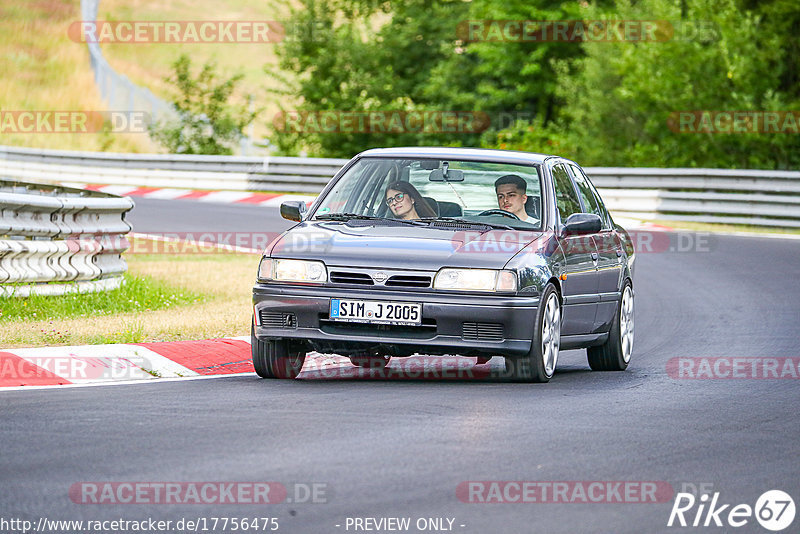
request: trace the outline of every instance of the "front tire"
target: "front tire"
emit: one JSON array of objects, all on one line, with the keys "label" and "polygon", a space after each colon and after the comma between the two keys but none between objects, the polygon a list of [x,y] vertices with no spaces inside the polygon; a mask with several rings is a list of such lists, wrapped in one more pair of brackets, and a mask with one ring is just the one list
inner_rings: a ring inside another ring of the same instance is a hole
[{"label": "front tire", "polygon": [[548,283],[543,292],[535,323],[536,327],[532,340],[530,352],[525,356],[517,358],[506,357],[506,372],[514,381],[545,383],[552,378],[556,368],[560,344],[561,314],[561,303],[556,289],[553,284]]},{"label": "front tire", "polygon": [[632,353],[634,334],[634,303],[632,286],[629,280],[626,280],[619,305],[606,342],[602,345],[588,348],[587,353],[588,363],[593,371],[621,371],[627,369]]},{"label": "front tire", "polygon": [[256,337],[254,326],[251,324],[251,350],[253,365],[258,376],[262,378],[295,379],[299,374],[305,361],[306,353],[302,350],[290,350],[290,343],[286,340],[261,341]]}]

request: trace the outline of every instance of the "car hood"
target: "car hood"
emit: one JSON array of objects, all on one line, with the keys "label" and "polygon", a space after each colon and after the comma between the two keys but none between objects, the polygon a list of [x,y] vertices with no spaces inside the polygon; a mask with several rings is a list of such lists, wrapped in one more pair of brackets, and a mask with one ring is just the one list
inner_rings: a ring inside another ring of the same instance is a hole
[{"label": "car hood", "polygon": [[329,266],[373,268],[391,268],[434,271],[444,266],[459,267],[501,268],[528,243],[540,236],[541,232],[495,230],[485,231],[408,226],[378,225],[358,221],[354,224],[339,222],[315,222],[303,223],[287,231],[274,242],[268,251],[272,257],[322,260]]}]

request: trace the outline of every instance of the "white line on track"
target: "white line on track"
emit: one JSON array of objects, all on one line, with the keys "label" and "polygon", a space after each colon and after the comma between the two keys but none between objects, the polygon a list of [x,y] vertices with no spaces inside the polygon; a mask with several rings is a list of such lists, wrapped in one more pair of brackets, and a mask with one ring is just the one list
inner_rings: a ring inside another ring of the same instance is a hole
[{"label": "white line on track", "polygon": [[0,388],[0,393],[7,391],[47,390],[69,388],[79,388],[105,386],[123,386],[143,384],[149,384],[184,381],[250,376],[255,378],[257,375],[253,372],[251,373],[242,373],[218,375],[203,375],[183,377],[160,378],[151,380],[137,380],[110,382],[102,382],[79,384],[46,385],[38,386],[13,386]]}]

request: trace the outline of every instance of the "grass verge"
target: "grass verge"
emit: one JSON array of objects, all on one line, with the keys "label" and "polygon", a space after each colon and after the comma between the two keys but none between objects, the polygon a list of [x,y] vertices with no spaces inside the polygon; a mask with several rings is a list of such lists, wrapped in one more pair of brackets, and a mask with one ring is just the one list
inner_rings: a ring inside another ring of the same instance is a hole
[{"label": "grass verge", "polygon": [[120,313],[157,310],[179,305],[200,301],[203,296],[187,291],[186,293],[179,291],[164,283],[142,276],[126,274],[120,288],[103,292],[57,296],[32,295],[26,298],[9,297],[0,299],[0,320],[11,318],[46,321],[79,317],[110,315]]},{"label": "grass verge", "polygon": [[[163,79],[173,73],[172,65],[183,52],[191,55],[193,73],[197,73],[205,62],[215,62],[218,66],[218,72],[221,77],[228,77],[241,72],[244,76],[233,98],[236,101],[246,101],[246,95],[252,96],[254,108],[263,110],[253,125],[253,136],[260,138],[269,135],[273,119],[281,104],[290,108],[296,98],[279,92],[286,89],[279,79],[286,74],[279,70],[276,43],[141,43],[105,43],[101,45],[104,55],[115,70],[128,76],[134,83],[148,88],[161,98],[167,100],[173,97],[174,89]],[[110,21],[267,21],[290,22],[288,4],[272,0],[229,0],[222,3],[217,0],[172,0],[168,1],[144,0],[133,2],[129,0],[102,0],[97,20]]]},{"label": "grass verge", "polygon": [[126,257],[129,264],[128,283],[120,289],[105,293],[56,297],[0,298],[0,349],[37,346],[124,343],[189,340],[246,335],[249,331],[251,311],[251,291],[258,262],[258,256],[228,253],[216,254],[144,255],[131,254]]},{"label": "grass verge", "polygon": [[[71,23],[80,20],[80,0],[4,0],[0,5],[0,93],[0,107],[5,111],[86,111],[105,110],[106,106],[95,84],[86,45],[70,40],[67,31]],[[146,152],[158,148],[145,133],[13,133],[6,130],[0,140],[0,144],[52,149],[128,152]]]}]

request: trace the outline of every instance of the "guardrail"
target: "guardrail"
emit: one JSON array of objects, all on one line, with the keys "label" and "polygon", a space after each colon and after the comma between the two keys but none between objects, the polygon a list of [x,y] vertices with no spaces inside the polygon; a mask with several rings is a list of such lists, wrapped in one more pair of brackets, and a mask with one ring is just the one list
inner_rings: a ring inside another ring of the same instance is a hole
[{"label": "guardrail", "polygon": [[[318,193],[347,160],[314,158],[162,155],[146,154],[118,154],[44,150],[0,146],[0,174],[27,180],[36,180],[61,183],[72,182],[151,187],[215,189]],[[613,212],[619,215],[640,218],[755,225],[777,227],[800,227],[800,171],[786,171],[586,167],[586,171]]]},{"label": "guardrail", "polygon": [[0,179],[0,296],[26,297],[33,294],[52,295],[76,292],[82,293],[112,289],[120,286],[127,265],[121,254],[130,246],[125,236],[131,228],[124,219],[125,213],[134,207],[133,201],[128,198],[72,188]]},{"label": "guardrail", "polygon": [[318,193],[347,160],[314,158],[218,156],[139,154],[124,154],[47,150],[0,146],[0,175],[22,179],[61,183],[66,182],[94,183],[153,187],[195,188],[199,189],[260,190],[288,192]]},{"label": "guardrail", "polygon": [[800,228],[800,171],[786,171],[661,168],[609,168],[587,167],[585,171],[599,190],[611,211],[638,218],[762,226]]}]

